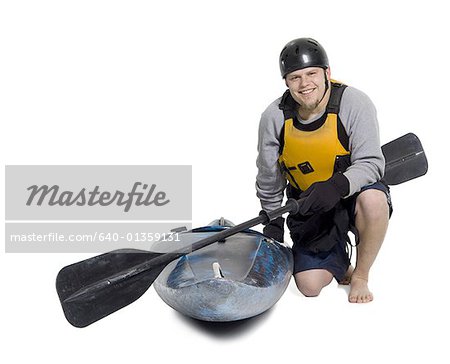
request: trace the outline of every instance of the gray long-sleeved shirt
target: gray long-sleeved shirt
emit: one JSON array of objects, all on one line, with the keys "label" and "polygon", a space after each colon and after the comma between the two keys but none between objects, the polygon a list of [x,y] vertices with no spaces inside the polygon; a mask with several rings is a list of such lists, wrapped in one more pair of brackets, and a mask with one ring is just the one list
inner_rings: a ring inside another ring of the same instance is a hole
[{"label": "gray long-sleeved shirt", "polygon": [[[359,191],[364,186],[375,182],[381,179],[384,173],[385,162],[380,146],[378,122],[375,107],[369,97],[361,91],[352,87],[347,87],[343,93],[340,107],[339,116],[349,138],[349,145],[351,156],[351,165],[344,173],[350,184],[349,196]],[[280,144],[280,135],[284,120],[283,112],[279,109],[280,97],[268,106],[262,114],[259,129],[257,166],[258,170],[256,181],[257,196],[260,200],[262,208],[267,211],[271,211],[281,206],[287,181],[281,172],[278,163]],[[307,124],[313,122],[323,115],[319,115],[316,119],[305,121],[298,119],[302,123]]]}]

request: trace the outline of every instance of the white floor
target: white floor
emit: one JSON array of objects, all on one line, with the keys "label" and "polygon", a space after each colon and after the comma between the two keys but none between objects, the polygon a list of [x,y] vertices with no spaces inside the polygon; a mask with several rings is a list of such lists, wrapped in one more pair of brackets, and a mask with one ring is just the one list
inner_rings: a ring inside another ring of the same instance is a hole
[{"label": "white floor", "polygon": [[[347,302],[348,287],[339,286],[333,281],[317,298],[305,298],[297,290],[292,279],[283,297],[272,309],[255,318],[239,322],[223,324],[205,323],[185,317],[168,307],[152,288],[135,303],[84,329],[76,329],[66,322],[59,304],[53,282],[59,268],[74,262],[74,254],[54,254],[45,257],[45,264],[40,264],[44,257],[34,254],[10,254],[2,257],[2,329],[5,341],[2,351],[18,363],[32,358],[54,362],[78,363],[82,361],[122,362],[166,360],[170,362],[229,363],[233,361],[270,362],[295,361],[321,363],[347,363],[358,359],[368,363],[417,361],[443,364],[448,357],[446,332],[449,324],[447,285],[441,258],[436,252],[439,243],[435,242],[435,247],[425,246],[416,239],[396,239],[393,228],[372,271],[370,286],[376,299],[370,304],[351,304]],[[418,249],[424,254],[415,254]],[[85,258],[80,255],[76,260]]]}]

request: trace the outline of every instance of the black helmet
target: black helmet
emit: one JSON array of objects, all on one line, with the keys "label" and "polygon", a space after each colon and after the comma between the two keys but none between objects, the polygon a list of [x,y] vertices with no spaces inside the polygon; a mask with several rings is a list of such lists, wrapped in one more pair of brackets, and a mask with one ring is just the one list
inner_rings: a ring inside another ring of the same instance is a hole
[{"label": "black helmet", "polygon": [[301,69],[309,67],[320,67],[324,69],[329,68],[328,58],[324,49],[316,40],[309,38],[299,38],[294,40],[293,40],[286,45],[281,52],[279,60],[281,74],[283,78],[289,73]]}]

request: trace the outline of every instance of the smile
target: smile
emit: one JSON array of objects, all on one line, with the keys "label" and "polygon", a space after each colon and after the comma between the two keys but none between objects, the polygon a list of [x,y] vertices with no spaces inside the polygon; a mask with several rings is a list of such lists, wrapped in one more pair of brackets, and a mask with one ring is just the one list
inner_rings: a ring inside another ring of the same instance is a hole
[{"label": "smile", "polygon": [[299,92],[300,94],[305,95],[312,93],[315,89],[316,88],[311,88],[313,89],[309,89],[302,91]]}]

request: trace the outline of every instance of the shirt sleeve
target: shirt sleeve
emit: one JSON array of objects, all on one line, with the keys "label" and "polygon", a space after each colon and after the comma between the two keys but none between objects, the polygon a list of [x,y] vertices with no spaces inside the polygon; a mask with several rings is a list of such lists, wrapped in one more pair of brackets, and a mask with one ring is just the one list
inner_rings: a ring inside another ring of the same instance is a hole
[{"label": "shirt sleeve", "polygon": [[277,99],[262,113],[259,127],[258,140],[258,155],[256,163],[258,170],[256,181],[256,193],[261,203],[262,209],[266,211],[271,211],[278,208],[282,205],[284,194],[284,190],[287,184],[286,180],[282,174],[278,162],[280,146],[280,135],[284,120],[283,113],[278,107],[280,99]]},{"label": "shirt sleeve", "polygon": [[360,91],[352,87],[347,87],[342,97],[341,105],[339,115],[345,129],[349,138],[349,146],[351,154],[351,166],[343,173],[349,181],[350,187],[349,196],[360,191],[362,187],[380,180],[384,174],[385,161],[381,150],[379,132],[379,128],[376,109],[373,103],[367,95]]}]

